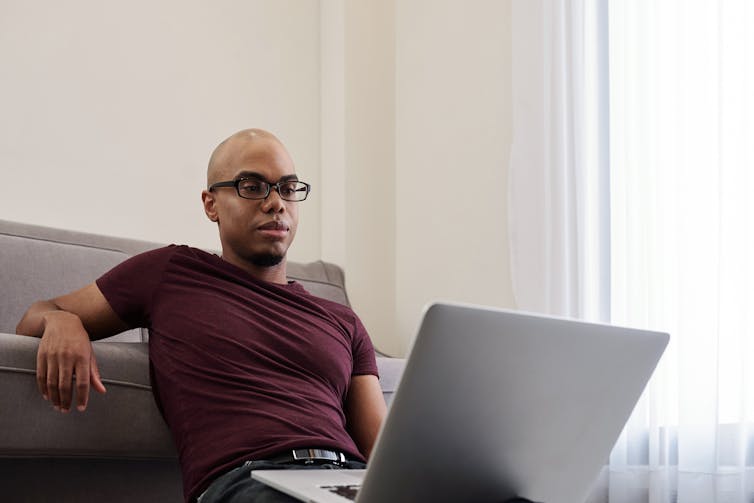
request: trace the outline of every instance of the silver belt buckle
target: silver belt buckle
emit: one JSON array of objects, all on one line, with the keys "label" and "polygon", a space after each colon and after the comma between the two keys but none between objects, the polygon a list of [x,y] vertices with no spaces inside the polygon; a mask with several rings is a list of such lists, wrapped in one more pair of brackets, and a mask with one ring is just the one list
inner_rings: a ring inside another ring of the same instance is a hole
[{"label": "silver belt buckle", "polygon": [[312,463],[317,460],[330,461],[337,464],[341,464],[345,462],[345,457],[342,453],[323,449],[294,449],[292,451],[293,459],[297,461],[301,460],[307,463]]}]

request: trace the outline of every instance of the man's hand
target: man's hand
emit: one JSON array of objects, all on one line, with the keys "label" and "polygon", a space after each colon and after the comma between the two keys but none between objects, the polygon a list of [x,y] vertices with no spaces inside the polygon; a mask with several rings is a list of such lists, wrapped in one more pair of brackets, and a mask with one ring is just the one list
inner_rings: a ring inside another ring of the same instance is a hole
[{"label": "man's hand", "polygon": [[72,384],[75,376],[76,388],[76,403],[79,411],[84,411],[88,402],[90,386],[100,393],[105,393],[106,389],[102,383],[90,339],[78,315],[64,311],[52,311],[42,314],[43,332],[37,355],[37,382],[39,390],[45,399],[51,401],[55,409],[65,413],[70,411],[72,399]]},{"label": "man's hand", "polygon": [[66,413],[70,410],[72,398],[72,383],[75,375],[77,395],[77,407],[81,412],[86,408],[91,387],[101,393],[105,393],[90,341],[120,333],[129,328],[115,313],[95,283],[91,283],[80,290],[49,300],[36,302],[30,306],[16,327],[16,334],[38,337],[42,337],[37,356],[37,381],[39,390],[45,399],[50,400],[56,409]]}]

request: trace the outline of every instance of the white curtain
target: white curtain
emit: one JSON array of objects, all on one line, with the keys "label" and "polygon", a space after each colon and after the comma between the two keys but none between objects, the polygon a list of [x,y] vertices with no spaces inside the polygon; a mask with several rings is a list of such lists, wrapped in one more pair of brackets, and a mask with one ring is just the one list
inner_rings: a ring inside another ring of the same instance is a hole
[{"label": "white curtain", "polygon": [[512,0],[513,116],[513,141],[509,172],[509,221],[513,284],[518,309],[593,319],[606,319],[609,306],[609,241],[597,239],[605,234],[609,223],[607,161],[607,113],[606,46],[598,44],[597,39],[604,38],[607,21],[604,0],[551,1],[547,0]]},{"label": "white curtain", "polygon": [[[654,377],[609,459],[609,502],[713,503],[754,501],[754,371],[754,267],[754,143],[754,1],[613,0],[604,1],[513,0],[514,143],[510,169],[510,221],[514,290],[519,308],[610,321],[619,324],[668,330],[672,341]],[[605,99],[609,94],[609,121]]]},{"label": "white curtain", "polygon": [[[609,242],[609,219],[607,45],[599,42],[607,37],[606,0],[512,0],[512,41],[513,141],[509,170],[509,234],[513,288],[517,307],[522,310],[601,321],[609,320],[610,297]],[[607,471],[603,469],[590,494],[588,503],[604,503],[607,496]]]},{"label": "white curtain", "polygon": [[754,4],[749,0],[693,1],[611,0],[609,6],[611,150],[612,319],[615,323],[663,329],[671,333],[671,343],[650,386],[610,458],[610,502],[754,502],[754,427],[754,366],[754,305],[754,30]]}]

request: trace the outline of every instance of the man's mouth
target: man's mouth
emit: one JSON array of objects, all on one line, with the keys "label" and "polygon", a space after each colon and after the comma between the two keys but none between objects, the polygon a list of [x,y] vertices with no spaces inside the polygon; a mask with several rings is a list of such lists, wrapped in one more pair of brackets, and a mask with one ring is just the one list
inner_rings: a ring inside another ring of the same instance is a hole
[{"label": "man's mouth", "polygon": [[279,221],[271,221],[266,223],[259,226],[257,230],[270,231],[288,231],[289,227],[286,223]]}]

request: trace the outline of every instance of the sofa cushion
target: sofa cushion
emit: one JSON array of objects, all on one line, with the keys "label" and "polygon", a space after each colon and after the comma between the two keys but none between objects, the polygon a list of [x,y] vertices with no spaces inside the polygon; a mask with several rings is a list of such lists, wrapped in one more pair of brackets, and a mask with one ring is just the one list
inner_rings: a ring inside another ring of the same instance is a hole
[{"label": "sofa cushion", "polygon": [[0,457],[63,457],[169,459],[177,457],[171,436],[155,405],[149,381],[148,346],[143,343],[129,343],[95,342],[93,346],[104,384],[108,392],[104,396],[92,390],[87,411],[81,414],[74,410],[69,414],[56,413],[48,402],[44,401],[38,391],[35,378],[36,356],[39,338],[0,334],[1,357],[0,362],[0,398],[4,410],[0,417]]},{"label": "sofa cushion", "polygon": [[[0,284],[3,288],[3,299],[0,303],[0,332],[13,333],[18,322],[27,308],[35,301],[52,298],[80,288],[92,282],[103,273],[128,257],[125,253],[118,251],[28,237],[23,237],[0,233]],[[138,341],[142,339],[141,330],[131,330],[108,340]]]},{"label": "sofa cushion", "polygon": [[[0,403],[5,404],[0,418],[0,457],[73,457],[108,458],[173,459],[176,455],[171,436],[154,402],[149,377],[148,344],[95,342],[93,346],[102,378],[107,390],[105,396],[91,390],[87,412],[79,413],[74,410],[69,414],[56,413],[40,395],[35,381],[36,356],[39,339],[8,334],[0,334],[0,346],[3,350],[0,360]],[[384,398],[390,405],[405,364],[403,359],[378,357],[377,361]]]},{"label": "sofa cushion", "polygon": [[289,280],[294,280],[301,283],[307,291],[313,295],[337,302],[344,305],[350,305],[346,291],[343,270],[335,265],[320,261],[303,264],[295,262],[288,262],[287,267],[287,276]]}]

